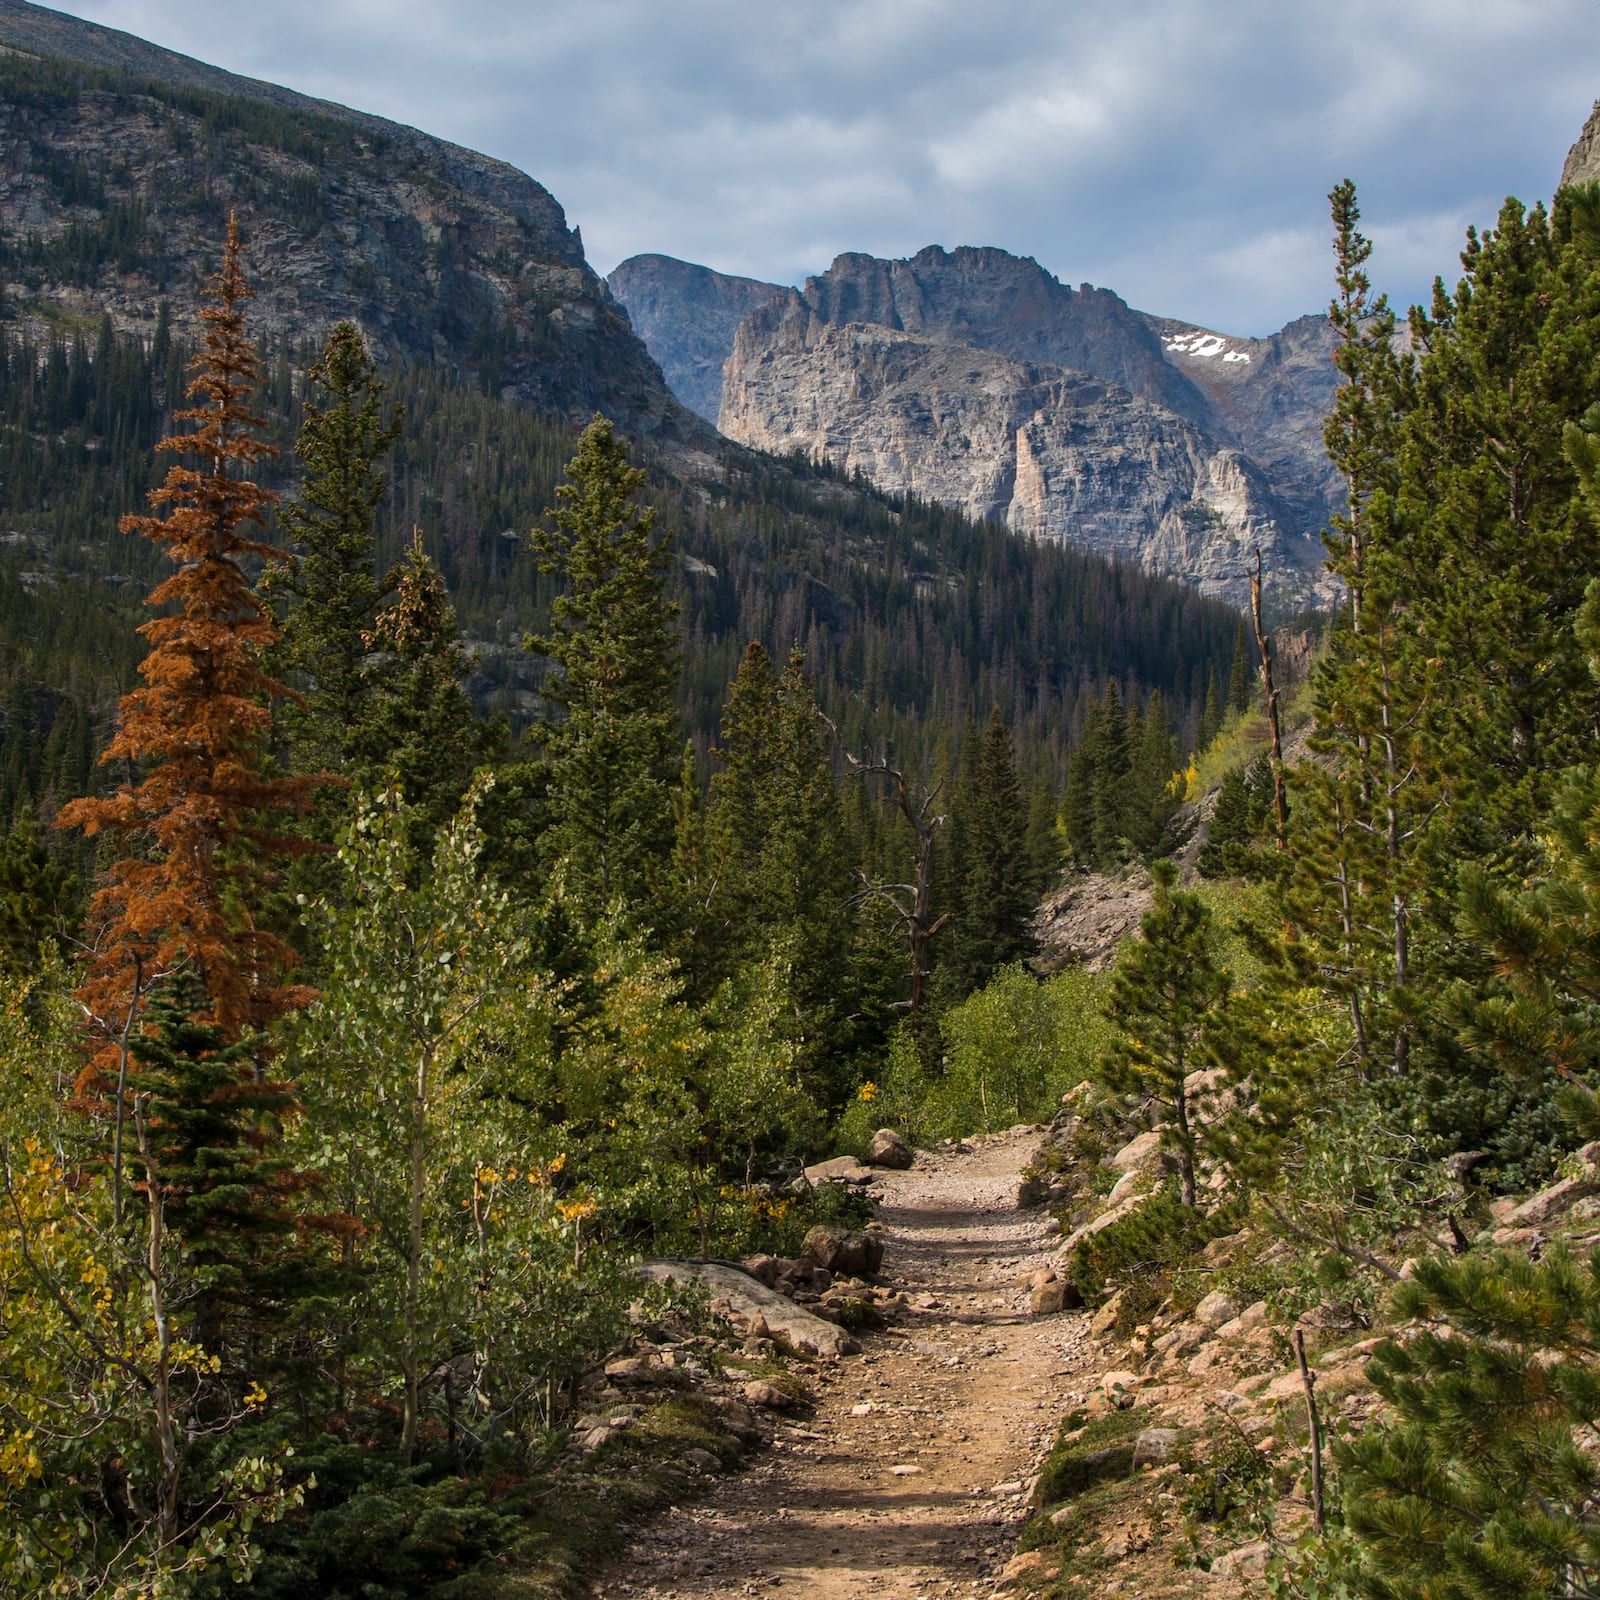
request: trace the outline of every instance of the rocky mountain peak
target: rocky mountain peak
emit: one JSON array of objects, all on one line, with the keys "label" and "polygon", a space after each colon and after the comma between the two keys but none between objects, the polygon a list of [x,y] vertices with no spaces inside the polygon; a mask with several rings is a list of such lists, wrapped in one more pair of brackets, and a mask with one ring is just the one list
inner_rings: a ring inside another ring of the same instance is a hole
[{"label": "rocky mountain peak", "polygon": [[1600,180],[1600,101],[1596,101],[1592,111],[1577,139],[1568,152],[1563,168],[1560,181],[1562,185],[1596,180]]}]

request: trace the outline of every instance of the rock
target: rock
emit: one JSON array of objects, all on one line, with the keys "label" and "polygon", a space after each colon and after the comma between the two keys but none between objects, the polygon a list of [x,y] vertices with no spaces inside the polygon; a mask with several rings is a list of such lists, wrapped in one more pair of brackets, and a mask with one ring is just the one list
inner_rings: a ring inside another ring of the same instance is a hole
[{"label": "rock", "polygon": [[1028,1209],[1044,1203],[1049,1196],[1050,1188],[1048,1181],[1040,1178],[1032,1178],[1021,1181],[1017,1188],[1016,1209]]},{"label": "rock", "polygon": [[1122,1172],[1130,1172],[1142,1166],[1159,1152],[1161,1141],[1160,1130],[1150,1130],[1139,1135],[1110,1157],[1105,1164]]},{"label": "rock", "polygon": [[1227,1552],[1213,1560],[1210,1570],[1213,1577],[1229,1577],[1252,1576],[1264,1573],[1271,1547],[1264,1541],[1258,1541]]},{"label": "rock", "polygon": [[1139,1196],[1129,1196],[1090,1221],[1073,1230],[1063,1242],[1059,1253],[1064,1260],[1080,1241],[1106,1229],[1136,1208],[1139,1203]]},{"label": "rock", "polygon": [[1448,1157],[1445,1163],[1446,1169],[1458,1183],[1464,1183],[1475,1168],[1491,1159],[1489,1153],[1480,1151],[1456,1152]]},{"label": "rock", "polygon": [[614,1431],[608,1426],[602,1425],[592,1428],[584,1433],[578,1442],[580,1448],[586,1453],[591,1453],[614,1437]]},{"label": "rock", "polygon": [[1102,1336],[1110,1332],[1114,1326],[1120,1310],[1122,1291],[1118,1291],[1105,1302],[1096,1313],[1090,1324],[1092,1334]]},{"label": "rock", "polygon": [[1048,1576],[1054,1571],[1056,1563],[1045,1550],[1035,1549],[1020,1554],[1010,1559],[1002,1570],[1000,1580],[1004,1585],[1013,1585],[1028,1579]]},{"label": "rock", "polygon": [[1519,1204],[1506,1220],[1506,1225],[1512,1228],[1543,1225],[1570,1211],[1577,1201],[1600,1192],[1600,1176],[1593,1175],[1588,1177],[1563,1179]]},{"label": "rock", "polygon": [[816,1226],[807,1232],[802,1247],[802,1257],[836,1275],[862,1278],[875,1274],[881,1265],[883,1254],[883,1240],[875,1234],[851,1231],[829,1226]]},{"label": "rock", "polygon": [[674,1366],[667,1366],[655,1355],[614,1360],[606,1364],[605,1375],[612,1382],[626,1387],[651,1386],[683,1387],[690,1381],[688,1372]]},{"label": "rock", "polygon": [[719,429],[738,442],[781,453],[797,449],[862,473],[886,490],[940,500],[1033,539],[1066,542],[1181,577],[1237,605],[1249,598],[1237,551],[1261,544],[1271,589],[1284,598],[1327,592],[1320,544],[1308,531],[1326,521],[1336,491],[1317,426],[1334,393],[1327,317],[1303,318],[1267,340],[1242,340],[1137,313],[1108,290],[1065,287],[1035,263],[998,250],[928,248],[906,261],[845,254],[801,290],[782,290],[738,326],[724,370]]},{"label": "rock", "polygon": [[1216,1331],[1218,1339],[1231,1341],[1241,1339],[1265,1327],[1268,1321],[1268,1309],[1265,1301],[1257,1301],[1229,1321],[1218,1327]]},{"label": "rock", "polygon": [[723,1315],[747,1326],[764,1325],[769,1336],[785,1341],[793,1350],[831,1358],[858,1352],[860,1345],[847,1331],[797,1305],[732,1263],[659,1259],[640,1262],[636,1270],[640,1275],[659,1282],[693,1282],[705,1285],[727,1308]]},{"label": "rock", "polygon": [[891,1129],[878,1129],[874,1135],[864,1160],[868,1166],[898,1170],[908,1170],[913,1164],[913,1153],[899,1134]]},{"label": "rock", "polygon": [[905,1477],[903,1476],[921,1475],[923,1470],[920,1466],[912,1464],[897,1464],[890,1468],[891,1475]]},{"label": "rock", "polygon": [[743,1399],[749,1405],[775,1411],[787,1411],[793,1409],[796,1403],[790,1394],[769,1380],[755,1379],[744,1384],[742,1391]]},{"label": "rock", "polygon": [[1600,179],[1600,101],[1597,101],[1578,138],[1568,152],[1561,175],[1561,184],[1564,185]]},{"label": "rock", "polygon": [[1042,1284],[1032,1290],[1029,1299],[1030,1313],[1035,1316],[1053,1315],[1067,1309],[1081,1306],[1082,1299],[1075,1286],[1062,1280],[1054,1280]]},{"label": "rock", "polygon": [[1172,1428],[1151,1428],[1142,1430],[1135,1441],[1133,1463],[1135,1470],[1143,1466],[1164,1464],[1171,1458],[1177,1447],[1180,1437],[1180,1431]]},{"label": "rock", "polygon": [[681,1464],[697,1472],[706,1474],[720,1472],[722,1465],[720,1459],[710,1452],[700,1448],[692,1448],[682,1453],[678,1459]]},{"label": "rock", "polygon": [[838,1182],[853,1186],[862,1186],[873,1181],[875,1174],[853,1156],[842,1156],[804,1168],[804,1176],[813,1187],[828,1182]]},{"label": "rock", "polygon": [[1113,1186],[1107,1197],[1108,1204],[1116,1205],[1131,1197],[1143,1175],[1137,1168],[1123,1173]]},{"label": "rock", "polygon": [[1236,1317],[1240,1310],[1229,1296],[1221,1292],[1214,1292],[1205,1296],[1196,1307],[1193,1316],[1195,1321],[1214,1329],[1219,1328]]},{"label": "rock", "polygon": [[721,404],[722,370],[740,320],[781,291],[781,286],[724,274],[665,256],[648,254],[633,257],[616,266],[606,279],[608,289],[626,309],[635,332],[645,341],[677,399],[714,425]]}]

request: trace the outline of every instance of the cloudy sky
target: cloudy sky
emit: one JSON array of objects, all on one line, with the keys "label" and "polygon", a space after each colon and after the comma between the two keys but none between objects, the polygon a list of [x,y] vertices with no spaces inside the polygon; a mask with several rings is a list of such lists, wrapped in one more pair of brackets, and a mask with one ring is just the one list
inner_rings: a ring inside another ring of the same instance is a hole
[{"label": "cloudy sky", "polygon": [[788,0],[262,0],[222,13],[200,0],[70,0],[60,8],[241,72],[397,119],[511,161],[547,185],[582,229],[589,259],[602,273],[630,254],[657,251],[771,281],[797,282],[846,249],[902,257],[927,244],[992,244],[1034,257],[1065,281],[1109,285],[1136,306],[1241,334],[1267,331],[1329,298],[1325,191],[1347,174],[1360,186],[1378,281],[1402,307],[1426,295],[1434,273],[1452,274],[1465,225],[1491,221],[1503,197],[1546,198],[1600,87],[1600,0]]}]

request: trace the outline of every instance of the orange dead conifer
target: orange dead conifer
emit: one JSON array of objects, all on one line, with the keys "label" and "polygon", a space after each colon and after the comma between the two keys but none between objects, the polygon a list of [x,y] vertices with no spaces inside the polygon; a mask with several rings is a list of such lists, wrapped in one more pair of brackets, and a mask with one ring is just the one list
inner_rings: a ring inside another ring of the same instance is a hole
[{"label": "orange dead conifer", "polygon": [[199,458],[198,466],[174,465],[149,500],[167,516],[124,516],[119,527],[163,545],[177,570],[151,593],[146,604],[167,609],[139,628],[152,646],[139,671],[145,683],[120,701],[118,727],[101,761],[135,763],[142,776],[105,797],[77,799],[62,809],[58,825],[112,834],[140,851],[113,864],[91,904],[92,964],[79,996],[99,1037],[98,1068],[125,1071],[127,1042],[141,995],[162,976],[182,968],[197,975],[205,994],[203,1013],[233,1040],[301,1003],[305,994],[282,983],[293,957],[281,940],[255,922],[264,858],[301,852],[311,846],[273,831],[271,817],[305,810],[318,777],[267,778],[260,769],[275,700],[291,693],[259,667],[260,652],[278,636],[273,618],[240,563],[280,554],[262,536],[268,511],[278,498],[235,470],[275,454],[247,401],[260,376],[259,354],[245,330],[246,283],[237,224],[231,217],[221,268],[204,289],[205,349],[193,362],[185,396],[195,404],[174,414],[193,430],[161,441],[159,448]]}]

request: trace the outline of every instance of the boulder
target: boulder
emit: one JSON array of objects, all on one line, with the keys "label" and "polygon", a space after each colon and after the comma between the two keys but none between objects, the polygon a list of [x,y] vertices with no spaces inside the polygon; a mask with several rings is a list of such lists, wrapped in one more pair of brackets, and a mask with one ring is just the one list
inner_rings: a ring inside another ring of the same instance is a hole
[{"label": "boulder", "polygon": [[1264,1574],[1271,1547],[1265,1541],[1257,1541],[1220,1555],[1212,1561],[1210,1572],[1213,1577],[1243,1577]]},{"label": "boulder", "polygon": [[1237,1316],[1239,1312],[1236,1302],[1224,1293],[1214,1292],[1204,1297],[1195,1309],[1192,1319],[1211,1328],[1219,1328]]},{"label": "boulder", "polygon": [[1113,1329],[1119,1314],[1122,1297],[1122,1290],[1109,1297],[1096,1313],[1091,1323],[1091,1332],[1097,1335],[1105,1335]]},{"label": "boulder", "polygon": [[864,1278],[875,1274],[881,1266],[884,1248],[882,1239],[874,1233],[857,1232],[829,1226],[816,1226],[809,1230],[802,1245],[802,1258],[837,1276]]},{"label": "boulder", "polygon": [[784,1341],[794,1350],[827,1358],[856,1353],[861,1347],[847,1331],[785,1298],[733,1263],[658,1259],[642,1261],[637,1268],[640,1275],[658,1282],[700,1283],[710,1291],[714,1301],[726,1302],[728,1318],[750,1329],[763,1328],[767,1336]]},{"label": "boulder", "polygon": [[1243,1338],[1265,1327],[1268,1321],[1268,1309],[1265,1301],[1256,1301],[1216,1329],[1217,1337],[1224,1340],[1235,1340]]},{"label": "boulder", "polygon": [[1567,1178],[1525,1200],[1514,1209],[1505,1221],[1510,1228],[1536,1226],[1549,1222],[1571,1210],[1578,1201],[1600,1192],[1600,1176],[1592,1175],[1580,1178]]},{"label": "boulder", "polygon": [[1106,1160],[1105,1164],[1117,1170],[1125,1172],[1138,1168],[1156,1156],[1160,1149],[1161,1135],[1158,1130],[1150,1130],[1138,1136]]},{"label": "boulder", "polygon": [[832,1181],[854,1186],[864,1185],[873,1181],[875,1175],[854,1156],[842,1156],[804,1168],[804,1176],[811,1185],[815,1186]]},{"label": "boulder", "polygon": [[756,1379],[745,1383],[742,1392],[744,1401],[749,1405],[775,1411],[788,1411],[794,1407],[795,1401],[789,1393],[768,1380]]},{"label": "boulder", "polygon": [[871,1167],[905,1170],[911,1168],[913,1161],[913,1152],[898,1133],[891,1129],[879,1129],[874,1135],[865,1157],[865,1163]]},{"label": "boulder", "polygon": [[722,1464],[718,1457],[710,1452],[700,1448],[690,1448],[679,1457],[680,1464],[693,1471],[703,1474],[717,1473],[721,1470]]},{"label": "boulder", "polygon": [[1081,1307],[1082,1299],[1075,1285],[1057,1278],[1034,1287],[1030,1292],[1029,1305],[1031,1314],[1037,1316],[1052,1315],[1065,1310]]},{"label": "boulder", "polygon": [[1027,1209],[1043,1204],[1049,1197],[1051,1187],[1047,1180],[1040,1178],[1029,1178],[1019,1183],[1017,1192],[1016,1205],[1017,1209]]},{"label": "boulder", "polygon": [[1137,1437],[1134,1448],[1133,1463],[1134,1468],[1165,1464],[1175,1453],[1180,1437],[1180,1430],[1169,1428],[1152,1428],[1142,1430]]}]

